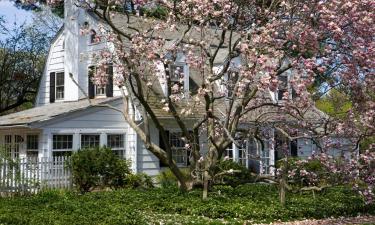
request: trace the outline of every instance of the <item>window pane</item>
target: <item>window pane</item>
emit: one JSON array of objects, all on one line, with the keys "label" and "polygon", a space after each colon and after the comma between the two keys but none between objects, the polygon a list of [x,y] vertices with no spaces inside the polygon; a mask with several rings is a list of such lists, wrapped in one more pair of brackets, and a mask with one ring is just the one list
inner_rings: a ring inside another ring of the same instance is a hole
[{"label": "window pane", "polygon": [[100,135],[81,135],[81,148],[92,148],[99,147],[100,143]]},{"label": "window pane", "polygon": [[56,73],[56,86],[63,86],[64,84],[64,73],[60,72],[62,73]]},{"label": "window pane", "polygon": [[64,86],[60,86],[62,87],[56,87],[56,99],[63,99],[64,97]]},{"label": "window pane", "polygon": [[175,82],[179,82],[181,78],[182,79],[184,75],[183,73],[184,71],[184,66],[180,65],[171,65],[170,68],[170,80]]},{"label": "window pane", "polygon": [[73,135],[53,135],[53,148],[54,150],[65,149],[72,149],[73,137]]},{"label": "window pane", "polygon": [[27,150],[37,150],[38,148],[38,135],[27,135]]},{"label": "window pane", "polygon": [[178,165],[182,166],[186,166],[187,164],[187,151],[185,148],[185,143],[182,139],[182,133],[180,132],[171,132],[169,136],[169,140],[172,148],[172,157]]},{"label": "window pane", "polygon": [[107,135],[107,143],[108,147],[113,148],[124,148],[124,135],[120,134],[114,134],[110,135]]},{"label": "window pane", "polygon": [[60,157],[67,156],[71,156],[72,152],[73,151],[54,151],[53,153],[53,157]]}]

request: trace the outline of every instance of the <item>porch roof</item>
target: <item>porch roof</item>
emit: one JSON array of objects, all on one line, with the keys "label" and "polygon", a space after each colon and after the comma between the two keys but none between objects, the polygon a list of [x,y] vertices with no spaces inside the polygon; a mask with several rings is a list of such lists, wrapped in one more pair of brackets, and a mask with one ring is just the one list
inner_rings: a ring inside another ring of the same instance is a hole
[{"label": "porch roof", "polygon": [[116,100],[120,99],[122,97],[113,97],[111,98],[95,99],[91,100],[92,104],[91,105],[87,99],[82,99],[77,101],[65,102],[58,102],[51,104],[46,105],[37,107],[3,116],[0,117],[0,127],[28,127],[33,124],[40,122],[47,121],[55,118],[59,116],[66,115],[70,113],[79,111],[102,104],[109,103]]}]

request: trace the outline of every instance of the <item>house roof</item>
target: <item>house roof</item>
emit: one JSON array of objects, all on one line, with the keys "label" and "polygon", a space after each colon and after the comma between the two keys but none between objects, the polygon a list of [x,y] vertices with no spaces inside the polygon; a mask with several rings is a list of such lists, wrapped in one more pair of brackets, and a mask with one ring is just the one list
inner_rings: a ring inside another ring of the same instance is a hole
[{"label": "house roof", "polygon": [[3,116],[0,117],[0,127],[17,126],[22,126],[26,127],[32,124],[47,121],[55,118],[61,116],[74,112],[80,111],[97,105],[109,103],[114,101],[120,99],[120,97],[113,97],[111,98],[107,98],[91,100],[91,104],[87,99],[83,99],[78,101],[64,102],[58,102],[51,104],[46,105],[37,107]]},{"label": "house roof", "polygon": [[[151,30],[159,23],[162,22],[160,19],[152,18],[148,17],[148,18],[131,15],[127,15],[123,13],[117,12],[112,12],[111,16],[111,20],[113,24],[118,29],[125,34],[130,36],[139,32],[142,33]],[[153,30],[152,35],[154,37],[162,37],[166,40],[166,44],[164,45],[164,49],[167,49],[173,45],[175,41],[181,38],[183,33],[187,30],[188,26],[186,24],[180,23],[176,29],[177,30],[173,30],[163,29],[159,31],[157,30]],[[226,35],[225,39],[214,60],[214,64],[218,65],[223,64],[228,57],[228,49],[230,42],[232,46],[233,46],[238,38],[240,38],[240,34],[237,32],[233,32],[231,36],[231,42],[230,39],[230,35]],[[211,41],[209,43],[213,52],[217,47],[221,41],[221,30],[218,26],[218,28],[205,29],[204,38]],[[198,27],[192,26],[189,31],[184,35],[184,40],[194,39],[192,40],[200,40],[202,33]],[[89,15],[98,20],[102,20],[94,12],[88,11]],[[125,38],[124,42],[125,46],[131,45]],[[98,12],[102,12],[99,9]]]}]

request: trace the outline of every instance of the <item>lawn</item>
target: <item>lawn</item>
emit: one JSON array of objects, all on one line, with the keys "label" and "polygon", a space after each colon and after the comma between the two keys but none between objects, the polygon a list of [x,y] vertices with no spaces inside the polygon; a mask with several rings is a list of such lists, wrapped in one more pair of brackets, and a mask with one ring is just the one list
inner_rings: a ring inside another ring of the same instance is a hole
[{"label": "lawn", "polygon": [[318,194],[314,199],[312,193],[296,194],[289,194],[286,209],[279,204],[277,190],[275,186],[256,184],[258,185],[243,185],[234,189],[230,187],[215,187],[210,194],[209,200],[201,201],[201,194],[199,190],[184,194],[175,189],[154,189],[142,190],[126,189],[114,191],[90,193],[83,195],[70,192],[54,191],[44,192],[34,196],[8,198],[0,199],[0,224],[94,224],[161,224],[197,224],[244,224],[245,220],[249,225],[253,222],[259,223],[263,222],[296,220],[306,218],[321,218],[335,216],[355,216],[359,214],[375,214],[375,205],[365,205],[360,197],[348,188],[341,187],[328,189]]}]

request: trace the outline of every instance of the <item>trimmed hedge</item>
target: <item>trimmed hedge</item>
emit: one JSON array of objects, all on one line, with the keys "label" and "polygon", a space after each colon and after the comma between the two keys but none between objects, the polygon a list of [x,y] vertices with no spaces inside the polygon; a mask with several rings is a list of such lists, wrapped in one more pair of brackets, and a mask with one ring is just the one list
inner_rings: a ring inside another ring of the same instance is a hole
[{"label": "trimmed hedge", "polygon": [[67,192],[50,191],[29,197],[4,198],[0,200],[0,224],[159,224],[162,220],[163,224],[220,224],[224,222],[231,224],[242,224],[246,221],[258,222],[269,222],[279,220],[283,221],[307,218],[321,218],[335,216],[355,216],[359,214],[375,214],[375,205],[365,205],[361,197],[346,187],[331,188],[317,194],[314,200],[312,193],[296,194],[289,194],[286,208],[282,207],[278,201],[277,187],[270,185],[250,184],[248,185],[241,185],[235,188],[228,186],[215,186],[207,201],[201,201],[201,191],[194,191],[187,193],[181,193],[176,189],[171,188],[137,189],[125,189],[107,192],[94,192],[83,195]]}]

